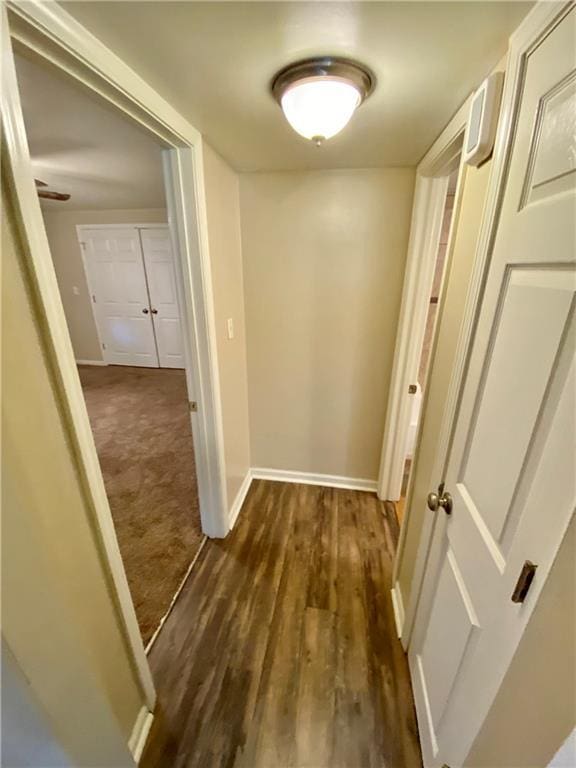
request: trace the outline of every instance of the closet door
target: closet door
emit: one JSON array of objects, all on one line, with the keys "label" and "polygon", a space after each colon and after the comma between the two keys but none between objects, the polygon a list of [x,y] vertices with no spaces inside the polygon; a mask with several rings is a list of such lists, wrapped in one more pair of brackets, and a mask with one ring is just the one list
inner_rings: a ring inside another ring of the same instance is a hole
[{"label": "closet door", "polygon": [[83,229],[80,239],[83,251],[105,362],[113,364],[148,367],[158,367],[159,363],[150,308],[140,241],[137,228]]},{"label": "closet door", "polygon": [[169,229],[165,227],[140,229],[140,233],[149,291],[151,312],[155,331],[160,366],[168,368],[185,368],[184,362],[181,320],[174,261]]}]

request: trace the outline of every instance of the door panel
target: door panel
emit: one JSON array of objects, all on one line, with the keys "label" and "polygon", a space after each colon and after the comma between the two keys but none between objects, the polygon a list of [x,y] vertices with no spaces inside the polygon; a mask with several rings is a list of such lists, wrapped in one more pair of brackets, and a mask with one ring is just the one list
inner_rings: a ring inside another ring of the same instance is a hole
[{"label": "door panel", "polygon": [[170,234],[168,228],[146,229],[141,230],[142,247],[145,261],[151,304],[154,311],[153,319],[161,367],[184,368],[183,342],[176,276]]},{"label": "door panel", "polygon": [[423,647],[424,651],[420,657],[421,674],[427,701],[427,706],[434,731],[438,728],[448,702],[448,698],[456,677],[458,669],[472,636],[474,628],[478,627],[478,621],[453,551],[449,549],[442,565],[439,580]]},{"label": "door panel", "polygon": [[85,259],[91,287],[95,300],[96,317],[101,338],[105,345],[104,358],[108,363],[148,367],[158,367],[158,359],[150,311],[145,272],[137,229],[127,228],[123,229],[106,229],[84,230],[82,234]]},{"label": "door panel", "polygon": [[[506,277],[503,300],[496,310],[496,321],[489,344],[493,349],[487,358],[476,400],[476,414],[466,444],[461,480],[475,506],[484,511],[483,518],[495,541],[499,542],[507,520],[517,482],[529,447],[541,404],[569,315],[572,297],[570,274],[561,269],[545,268],[527,269],[514,267]],[[518,336],[518,329],[523,329],[522,335]]]},{"label": "door panel", "polygon": [[[494,245],[480,305],[445,477],[446,489],[454,496],[451,516],[439,510],[409,653],[425,766],[462,765],[503,678],[574,511],[576,497],[573,458],[576,448],[576,379],[574,358],[576,289],[574,213],[576,172],[574,38],[574,8],[529,47],[518,92],[522,94]],[[536,577],[524,603],[516,604],[510,599],[525,560],[537,563]]]}]

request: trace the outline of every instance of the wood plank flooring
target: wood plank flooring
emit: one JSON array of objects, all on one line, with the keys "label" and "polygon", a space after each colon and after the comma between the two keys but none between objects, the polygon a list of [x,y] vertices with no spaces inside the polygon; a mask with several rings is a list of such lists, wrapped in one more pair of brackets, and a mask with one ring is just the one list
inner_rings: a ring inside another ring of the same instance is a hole
[{"label": "wood plank flooring", "polygon": [[234,530],[226,540],[209,540],[149,656],[159,695],[156,717],[141,765],[148,768],[409,768],[422,765],[407,661],[395,633],[390,593],[392,565],[398,530],[393,505],[385,506],[373,494],[267,481],[254,481]]}]

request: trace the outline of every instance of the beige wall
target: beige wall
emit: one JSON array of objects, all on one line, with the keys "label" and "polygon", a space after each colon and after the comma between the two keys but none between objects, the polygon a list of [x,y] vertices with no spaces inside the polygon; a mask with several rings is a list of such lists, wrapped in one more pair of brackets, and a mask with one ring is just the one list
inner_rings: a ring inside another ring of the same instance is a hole
[{"label": "beige wall", "polygon": [[404,269],[413,192],[414,170],[405,168],[374,170],[243,174],[240,181],[248,357],[252,466],[371,479],[377,478]]},{"label": "beige wall", "polygon": [[[167,223],[167,215],[164,209],[109,210],[89,211],[51,210],[42,211],[67,322],[76,359],[101,361],[102,357],[93,316],[83,264],[77,237],[76,226],[82,224]],[[79,295],[74,295],[73,286],[78,287]]]},{"label": "beige wall", "polygon": [[494,768],[499,765],[508,768],[543,768],[549,764],[556,752],[576,725],[576,564],[576,519],[573,518],[568,531],[522,639],[492,707],[465,763],[466,768]]},{"label": "beige wall", "polygon": [[2,632],[16,659],[53,721],[59,740],[72,755],[74,765],[130,765],[125,746],[144,699],[132,667],[86,498],[83,490],[46,355],[46,347],[28,281],[8,202],[3,194],[2,245],[2,381],[3,393],[2,510]]},{"label": "beige wall", "polygon": [[[250,453],[248,411],[248,391],[246,353],[246,342],[240,216],[239,183],[237,175],[208,145],[204,144],[204,166],[210,258],[212,270],[219,370],[222,408],[228,503],[232,505],[250,466]],[[234,339],[228,339],[227,322],[229,318],[233,321]]]}]

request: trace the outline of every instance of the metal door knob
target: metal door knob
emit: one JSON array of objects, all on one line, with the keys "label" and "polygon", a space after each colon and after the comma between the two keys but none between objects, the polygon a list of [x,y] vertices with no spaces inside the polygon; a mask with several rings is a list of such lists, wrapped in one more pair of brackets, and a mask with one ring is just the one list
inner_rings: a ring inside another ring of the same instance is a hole
[{"label": "metal door knob", "polygon": [[147,314],[149,313],[149,310],[147,308],[143,308],[142,311],[142,313]]},{"label": "metal door knob", "polygon": [[151,310],[152,314],[158,314],[158,310],[157,309],[153,309]]},{"label": "metal door knob", "polygon": [[441,492],[439,488],[440,493],[432,492],[428,494],[427,501],[428,508],[432,511],[436,511],[440,508],[444,509],[447,515],[452,514],[453,502],[450,492]]}]

